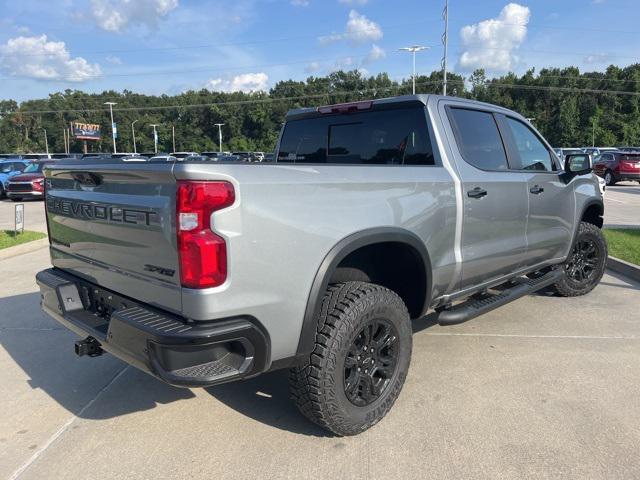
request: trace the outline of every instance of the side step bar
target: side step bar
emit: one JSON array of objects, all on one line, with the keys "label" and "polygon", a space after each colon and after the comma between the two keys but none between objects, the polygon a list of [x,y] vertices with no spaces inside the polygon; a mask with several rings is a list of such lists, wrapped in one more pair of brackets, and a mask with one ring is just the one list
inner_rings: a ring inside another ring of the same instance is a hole
[{"label": "side step bar", "polygon": [[465,322],[497,308],[555,283],[560,279],[563,274],[563,270],[553,270],[537,278],[533,279],[525,277],[521,277],[515,280],[516,284],[514,286],[504,290],[497,294],[481,299],[470,299],[462,303],[441,311],[438,317],[438,323],[441,325],[453,325]]}]

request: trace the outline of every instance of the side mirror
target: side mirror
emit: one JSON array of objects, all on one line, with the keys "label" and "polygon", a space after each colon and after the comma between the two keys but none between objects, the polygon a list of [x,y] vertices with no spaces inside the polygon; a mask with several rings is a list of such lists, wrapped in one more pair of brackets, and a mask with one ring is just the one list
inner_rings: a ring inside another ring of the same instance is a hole
[{"label": "side mirror", "polygon": [[564,170],[569,173],[577,175],[584,175],[590,173],[592,170],[592,162],[591,155],[587,154],[570,154],[565,156],[565,163]]}]

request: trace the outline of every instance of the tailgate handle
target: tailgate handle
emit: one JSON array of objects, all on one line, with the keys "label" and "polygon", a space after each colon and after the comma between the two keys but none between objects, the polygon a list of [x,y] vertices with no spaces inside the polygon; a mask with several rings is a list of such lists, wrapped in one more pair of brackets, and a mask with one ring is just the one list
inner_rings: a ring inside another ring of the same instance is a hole
[{"label": "tailgate handle", "polygon": [[84,185],[91,186],[97,186],[101,184],[102,180],[101,176],[91,172],[73,172],[71,175],[76,181]]}]

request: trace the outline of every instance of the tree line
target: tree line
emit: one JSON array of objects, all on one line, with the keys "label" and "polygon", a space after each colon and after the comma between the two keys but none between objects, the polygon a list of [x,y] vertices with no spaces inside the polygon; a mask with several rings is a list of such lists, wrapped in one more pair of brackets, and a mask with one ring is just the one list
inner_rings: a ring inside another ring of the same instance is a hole
[{"label": "tree line", "polygon": [[[285,115],[288,109],[385,97],[411,93],[411,80],[393,81],[387,74],[365,77],[357,71],[338,71],[323,77],[312,76],[303,81],[280,81],[267,92],[215,92],[204,89],[171,96],[142,95],[128,90],[91,93],[71,89],[52,94],[48,98],[24,101],[0,100],[0,153],[43,152],[45,148],[43,128],[47,131],[50,152],[65,152],[63,131],[72,121],[101,124],[102,141],[88,143],[90,151],[111,151],[110,116],[104,102],[118,102],[113,112],[118,128],[118,151],[133,152],[131,123],[135,121],[137,152],[153,151],[153,124],[159,125],[159,151],[173,151],[172,127],[175,131],[176,150],[201,151],[218,150],[218,123],[223,123],[223,149],[237,151],[273,151]],[[489,79],[483,70],[477,70],[467,77],[452,73],[448,74],[448,94],[497,104],[514,110],[529,118],[553,146],[605,146],[640,145],[640,64],[623,67],[610,66],[603,72],[581,72],[575,67],[542,69],[538,72],[532,69],[521,75],[511,73]],[[442,73],[438,71],[416,77],[417,93],[440,93],[442,89]],[[71,152],[82,152],[82,142],[71,139]]]}]

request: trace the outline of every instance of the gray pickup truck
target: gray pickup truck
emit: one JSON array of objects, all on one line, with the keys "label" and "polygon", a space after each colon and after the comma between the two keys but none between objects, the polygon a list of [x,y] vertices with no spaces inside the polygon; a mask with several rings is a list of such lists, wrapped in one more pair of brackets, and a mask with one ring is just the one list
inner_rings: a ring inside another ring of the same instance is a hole
[{"label": "gray pickup truck", "polygon": [[233,163],[197,161],[126,161],[101,158],[59,162],[46,169],[46,210],[53,267],[37,274],[43,310],[83,338],[74,345],[79,355],[96,356],[106,351],[174,386],[201,387],[252,377],[271,370],[290,368],[291,398],[309,419],[338,435],[354,435],[383,419],[400,393],[408,371],[412,348],[412,321],[434,310],[441,325],[458,324],[539,289],[551,288],[564,297],[591,292],[603,275],[608,250],[600,230],[603,223],[603,199],[588,154],[568,156],[562,166],[546,140],[520,115],[501,107],[431,94],[293,110],[287,115],[273,163]]}]

